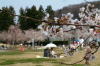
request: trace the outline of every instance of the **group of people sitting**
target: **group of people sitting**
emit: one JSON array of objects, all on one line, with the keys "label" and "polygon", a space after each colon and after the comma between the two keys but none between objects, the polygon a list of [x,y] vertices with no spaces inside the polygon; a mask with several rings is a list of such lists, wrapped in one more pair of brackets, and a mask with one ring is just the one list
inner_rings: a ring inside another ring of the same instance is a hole
[{"label": "group of people sitting", "polygon": [[53,48],[46,47],[46,49],[44,49],[44,57],[48,57],[59,58],[61,54],[65,54],[65,56],[69,57],[73,56],[73,55],[74,52],[78,52],[76,48],[75,50],[75,46],[71,44],[69,44],[67,48],[65,46],[65,53],[57,53],[53,50],[55,49]]},{"label": "group of people sitting", "polygon": [[53,48],[46,47],[48,48],[44,49],[44,57],[48,57],[59,58],[62,53],[55,53],[53,50]]}]

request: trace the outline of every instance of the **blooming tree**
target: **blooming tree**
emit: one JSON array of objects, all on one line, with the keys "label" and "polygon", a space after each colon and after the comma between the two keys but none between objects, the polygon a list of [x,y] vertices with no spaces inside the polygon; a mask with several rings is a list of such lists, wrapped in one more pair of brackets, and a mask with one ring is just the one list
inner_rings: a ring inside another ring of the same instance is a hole
[{"label": "blooming tree", "polygon": [[31,41],[32,39],[33,38],[35,42],[38,41],[43,41],[48,37],[46,36],[45,35],[40,32],[42,31],[38,31],[36,30],[31,29],[29,30],[24,31],[25,33],[26,42],[27,41]]},{"label": "blooming tree", "polygon": [[[40,29],[42,33],[50,38],[58,38],[58,37],[62,38],[63,41],[65,38],[65,36],[70,37],[74,36],[70,34],[73,34],[75,32],[76,34],[80,34],[75,36],[78,37],[83,36],[85,38],[89,38],[91,36],[92,36],[94,40],[94,37],[98,35],[98,31],[97,33],[98,27],[100,27],[100,9],[96,8],[93,7],[95,6],[89,3],[86,8],[84,7],[80,8],[80,12],[79,14],[80,20],[76,19],[73,19],[73,15],[74,16],[72,13],[62,14],[62,15],[61,19],[56,17],[53,19],[55,19],[54,21],[49,18],[49,14],[47,14],[47,15],[42,22],[43,22],[42,24],[38,26],[38,29]],[[79,61],[80,62],[84,60],[85,59],[86,60],[86,64],[89,64],[88,59],[91,59],[89,57],[93,57],[95,56],[93,54],[98,50],[99,46],[100,45],[96,45],[96,43],[94,44],[95,43],[90,43],[94,45],[92,46],[96,47],[94,52],[90,51],[94,48],[91,48],[91,45],[87,46],[90,48],[87,48],[86,53],[86,54],[83,59],[83,60]],[[38,34],[42,35],[41,34],[36,32],[32,30],[30,30],[27,34],[27,30],[26,33],[26,37],[27,35],[28,39],[35,38],[35,41],[37,41],[41,39],[37,37],[40,35]],[[18,31],[20,30],[15,29],[17,28],[12,26],[10,31],[13,31],[9,33],[13,33],[12,34]],[[35,19],[28,17],[16,15],[12,15],[15,16],[24,17],[30,19],[35,20],[37,19]],[[96,28],[89,31],[91,32],[88,32],[91,26],[93,26]],[[73,55],[74,49],[73,50],[69,49],[68,52],[69,53],[71,52]],[[67,32],[67,31],[71,31],[69,30],[74,30],[76,31]],[[64,31],[66,31],[66,35],[64,32]],[[76,63],[72,63],[74,64],[78,63],[77,61]],[[15,37],[17,34],[14,34]],[[69,64],[67,65],[71,65],[73,64]],[[36,20],[38,21],[40,21],[40,20]],[[78,45],[77,49],[79,47]],[[88,57],[87,56],[87,55],[90,56]],[[80,28],[80,32],[79,30]],[[86,37],[87,35],[88,37]]]},{"label": "blooming tree", "polygon": [[[70,13],[64,14],[63,13],[61,18],[62,19],[60,19],[56,17],[55,18],[54,17],[55,21],[53,21],[50,19],[48,13],[44,20],[48,22],[43,22],[42,24],[38,26],[38,30],[39,28],[42,32],[43,33],[49,37],[52,38],[61,37],[63,41],[64,38],[65,40],[66,35],[68,38],[68,36],[72,37],[70,36],[74,36],[72,35],[69,34],[74,34],[72,33],[76,34],[75,36],[77,37],[81,37],[81,36],[85,38],[86,39],[90,37],[91,36],[92,36],[93,40],[94,39],[98,32],[97,33],[98,28],[96,28],[100,26],[100,10],[97,8],[92,8],[95,6],[89,3],[86,8],[84,7],[80,8],[79,18],[80,17],[81,19],[80,20],[76,19],[73,19],[73,17],[74,15]],[[91,26],[92,26],[96,27],[90,31],[91,30],[89,30]],[[68,32],[66,31],[73,30],[71,29],[75,29],[77,30]],[[73,51],[69,50],[68,52],[70,53],[71,51],[73,54],[74,50]],[[93,54],[88,57],[92,56],[95,52],[92,53],[92,50],[91,53],[91,54]],[[86,60],[86,65],[87,63],[87,59],[83,58]],[[67,32],[66,33],[63,32],[65,31]],[[88,55],[86,52],[86,56]],[[96,50],[97,52],[98,47]],[[79,47],[78,45],[77,49]],[[88,35],[89,37],[87,37]],[[88,53],[88,50],[87,51]]]},{"label": "blooming tree", "polygon": [[[24,31],[25,33],[25,37],[26,35],[27,40],[29,40],[33,38],[35,39],[35,41],[41,40],[41,41],[45,39],[46,39],[44,35],[43,34],[42,35],[40,31],[36,31],[36,30],[31,29],[29,30]],[[41,39],[39,39],[40,37]],[[43,38],[41,38],[41,37],[42,37]]]},{"label": "blooming tree", "polygon": [[19,27],[20,26],[17,26],[11,25],[9,28],[8,32],[11,36],[13,45],[15,42],[15,44],[18,43],[23,43],[25,41],[24,37],[24,33],[22,31]]},{"label": "blooming tree", "polygon": [[16,45],[18,43],[23,43],[25,41],[25,37],[23,32],[22,32],[18,26],[12,25],[11,25],[8,30],[9,31],[4,31],[0,33],[0,37],[1,41],[3,41],[10,44]]},{"label": "blooming tree", "polygon": [[10,34],[7,33],[7,31],[4,31],[0,33],[0,40],[7,43],[8,42],[10,41],[9,37],[10,39]]}]

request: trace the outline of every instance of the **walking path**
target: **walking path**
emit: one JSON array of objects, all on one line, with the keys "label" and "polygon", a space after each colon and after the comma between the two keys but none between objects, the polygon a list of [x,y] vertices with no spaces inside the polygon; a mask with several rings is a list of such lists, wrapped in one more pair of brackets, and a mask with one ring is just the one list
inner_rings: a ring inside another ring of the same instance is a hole
[{"label": "walking path", "polygon": [[10,50],[0,50],[0,52],[5,52]]}]

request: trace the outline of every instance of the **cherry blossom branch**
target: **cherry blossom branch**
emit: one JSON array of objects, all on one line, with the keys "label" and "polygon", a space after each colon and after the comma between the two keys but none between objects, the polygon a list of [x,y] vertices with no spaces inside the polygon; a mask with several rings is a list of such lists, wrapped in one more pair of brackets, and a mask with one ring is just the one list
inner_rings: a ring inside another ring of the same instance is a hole
[{"label": "cherry blossom branch", "polygon": [[96,50],[91,54],[95,54],[98,50],[100,46],[95,46],[97,47]]},{"label": "cherry blossom branch", "polygon": [[83,57],[83,59],[77,62],[70,64],[65,63],[61,62],[59,62],[60,64],[69,65],[73,65],[81,62],[85,59]]},{"label": "cherry blossom branch", "polygon": [[70,30],[64,31],[62,32],[68,32],[74,30],[81,29],[81,27],[73,29]]}]

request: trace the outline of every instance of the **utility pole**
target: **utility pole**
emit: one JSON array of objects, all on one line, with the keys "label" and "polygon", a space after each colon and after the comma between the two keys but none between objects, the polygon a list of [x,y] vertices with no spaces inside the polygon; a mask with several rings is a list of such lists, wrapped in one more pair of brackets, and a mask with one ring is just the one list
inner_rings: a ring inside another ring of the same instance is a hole
[{"label": "utility pole", "polygon": [[32,49],[34,50],[35,49],[34,44],[34,38],[32,38]]}]

